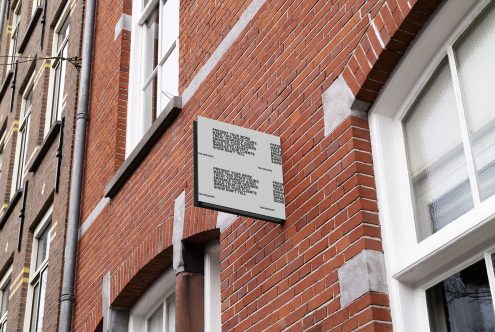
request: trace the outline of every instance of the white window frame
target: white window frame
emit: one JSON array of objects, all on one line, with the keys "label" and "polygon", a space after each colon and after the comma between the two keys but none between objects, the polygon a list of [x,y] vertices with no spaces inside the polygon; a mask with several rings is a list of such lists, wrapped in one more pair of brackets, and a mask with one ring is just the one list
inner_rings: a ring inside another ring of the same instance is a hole
[{"label": "white window frame", "polygon": [[[451,0],[446,2],[415,42],[399,65],[370,111],[369,119],[378,196],[379,211],[387,270],[389,291],[394,331],[429,331],[429,325],[425,290],[475,262],[484,256],[486,251],[490,251],[495,242],[491,234],[495,234],[495,196],[480,202],[475,196],[475,207],[465,214],[422,241],[418,242],[416,235],[413,201],[407,163],[402,124],[402,120],[415,99],[454,43],[490,2],[490,0]],[[469,166],[470,172],[475,171]]]},{"label": "white window frame", "polygon": [[[70,7],[68,4],[63,11],[55,27],[52,46],[52,57],[50,71],[50,79],[48,96],[48,100],[45,117],[44,136],[46,136],[55,122],[61,120],[65,104],[66,96],[65,86],[67,71],[67,60],[61,58],[67,58],[68,54],[70,30]],[[60,47],[57,49],[58,42],[60,37],[59,34],[64,25],[64,24],[68,19],[68,32]],[[57,81],[57,74],[60,69],[60,75]],[[55,113],[54,107],[58,107]],[[55,93],[58,96],[55,98]]]},{"label": "white window frame", "polygon": [[[3,34],[5,33],[4,29],[6,20],[6,13],[8,13],[9,9],[7,6],[7,0],[0,0],[0,44],[3,38]],[[6,62],[8,63],[10,59],[8,59],[8,57]]]},{"label": "white window frame", "polygon": [[33,17],[36,11],[36,7],[37,8],[43,4],[43,0],[32,0],[31,17]]},{"label": "white window frame", "polygon": [[30,94],[34,93],[34,73],[33,73],[24,91],[22,96],[21,109],[19,117],[18,133],[16,143],[16,150],[14,162],[14,169],[12,181],[11,196],[12,197],[18,189],[23,188],[23,182],[27,173],[28,151],[31,117],[33,101],[33,95],[31,95],[31,103],[27,108],[26,102]]},{"label": "white window frame", "polygon": [[[49,262],[51,242],[53,238],[53,228],[54,224],[52,219],[53,209],[52,205],[47,211],[38,225],[35,229],[33,235],[30,265],[29,285],[28,287],[27,302],[24,323],[24,332],[30,332],[34,295],[34,289],[37,283],[39,283],[41,275],[49,266]],[[38,252],[38,240],[44,231],[48,231],[47,246],[47,250],[46,257],[36,270],[36,264]]]},{"label": "white window frame", "polygon": [[138,332],[147,331],[147,321],[159,306],[163,304],[163,312],[164,332],[175,332],[173,331],[167,331],[167,325],[168,321],[167,312],[167,300],[171,298],[175,299],[175,284],[176,278],[174,269],[170,269],[161,276],[158,281],[155,282],[146,293],[132,309],[129,318],[129,332]]},{"label": "white window frame", "polygon": [[204,273],[204,303],[205,313],[204,317],[205,327],[205,332],[212,332],[221,331],[221,284],[220,275],[221,271],[220,250],[220,245],[216,243],[205,248]]},{"label": "white window frame", "polygon": [[12,70],[17,57],[17,47],[19,36],[19,29],[21,18],[21,9],[22,1],[18,1],[14,9],[12,19],[12,29],[8,52],[8,62],[7,71]]},{"label": "white window frame", "polygon": [[[0,309],[3,305],[2,301],[3,297],[3,292],[7,285],[8,285],[9,289],[12,285],[12,281],[11,279],[13,267],[11,265],[9,268],[0,280]],[[6,332],[6,330],[2,330],[2,326],[7,323],[8,310],[7,308],[7,312],[4,315],[0,317],[0,332]],[[9,290],[9,297],[10,299],[10,289]],[[10,300],[8,299],[7,299],[8,302]],[[9,284],[10,281],[10,286]]]},{"label": "white window frame", "polygon": [[4,160],[3,160],[5,156],[4,155],[5,144],[7,131],[5,127],[0,137],[0,179],[4,170]]},{"label": "white window frame", "polygon": [[[126,157],[130,154],[151,125],[153,116],[145,106],[145,89],[157,76],[157,102],[156,111],[158,116],[172,97],[178,95],[178,78],[179,62],[178,57],[174,69],[178,74],[169,80],[161,73],[168,59],[175,60],[170,56],[179,50],[179,14],[180,0],[150,0],[144,7],[144,0],[133,1],[132,34],[130,61],[131,65],[129,79],[129,94],[127,118],[126,143]],[[157,6],[159,14],[158,55],[157,65],[149,76],[145,76],[146,68],[151,64],[145,63],[150,48],[143,45],[146,41],[146,34],[145,23]],[[168,82],[172,82],[172,91],[163,91],[162,87]],[[177,20],[176,24],[165,24],[169,20]],[[164,45],[166,40],[170,41],[170,45]]]}]

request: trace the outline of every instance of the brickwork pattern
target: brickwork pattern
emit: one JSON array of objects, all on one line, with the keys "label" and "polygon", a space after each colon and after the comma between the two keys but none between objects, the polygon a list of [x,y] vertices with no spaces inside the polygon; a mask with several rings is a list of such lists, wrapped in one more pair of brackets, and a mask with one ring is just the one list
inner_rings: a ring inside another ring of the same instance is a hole
[{"label": "brickwork pattern", "polygon": [[112,0],[99,7],[96,13],[96,21],[94,47],[94,58],[92,74],[92,87],[105,94],[104,98],[90,97],[90,108],[99,110],[90,117],[88,128],[88,137],[86,151],[86,166],[84,176],[85,183],[82,201],[82,220],[85,220],[98,203],[107,183],[125,159],[125,136],[127,113],[127,103],[128,99],[127,90],[129,76],[130,38],[130,31],[122,30],[115,40],[115,27],[122,14],[131,14],[132,1],[127,0]]},{"label": "brickwork pattern", "polygon": [[[364,95],[371,90],[369,82],[377,73],[404,29],[416,35],[417,27],[409,29],[406,21],[426,6],[425,17],[432,14],[438,1],[374,0],[294,1],[268,0],[157,143],[130,179],[98,216],[80,241],[74,331],[94,331],[102,323],[101,282],[107,271],[111,276],[111,304],[130,309],[149,284],[148,268],[160,255],[171,250],[174,200],[183,190],[187,194],[183,239],[191,239],[216,227],[217,212],[193,207],[192,123],[199,115],[281,136],[288,221],[282,226],[242,218],[238,219],[221,234],[222,324],[225,331],[291,330],[388,331],[392,328],[387,294],[368,293],[346,307],[340,307],[337,269],[364,249],[382,252],[368,123],[366,119],[348,117],[329,137],[324,135],[322,94],[342,73],[354,95],[365,101],[374,101]],[[103,189],[115,172],[119,151],[116,117],[125,111],[118,92],[126,87],[122,72],[122,61],[128,54],[122,51],[123,40],[114,40],[113,28],[125,7],[120,1],[99,2],[96,44],[106,46],[95,52],[95,72],[103,69],[105,80],[93,78],[84,197],[83,222],[103,197]],[[180,85],[182,92],[250,2],[246,1],[211,2],[212,10],[200,9],[197,0],[182,0],[181,4]],[[372,22],[381,34],[383,45],[376,49],[377,37]],[[395,23],[391,24],[387,13],[392,13]],[[394,66],[387,66],[389,75]]]},{"label": "brickwork pattern", "polygon": [[[26,206],[23,231],[19,235],[19,215],[22,204],[22,198],[16,203],[5,224],[0,230],[0,272],[12,264],[11,297],[9,303],[8,332],[23,331],[25,319],[29,319],[27,315],[27,297],[30,272],[31,257],[33,242],[33,232],[50,205],[53,205],[52,224],[52,236],[45,303],[43,331],[53,331],[58,330],[59,304],[65,241],[65,236],[72,155],[72,147],[79,72],[74,66],[68,63],[65,81],[65,107],[61,116],[65,118],[64,140],[60,178],[60,193],[54,193],[56,166],[56,151],[59,139],[54,140],[35,173],[26,173],[25,180],[29,182],[26,200]],[[14,161],[18,134],[18,123],[22,100],[23,89],[31,76],[35,77],[30,129],[28,133],[27,158],[26,164],[30,164],[43,142],[45,129],[45,115],[48,109],[50,71],[51,61],[42,59],[50,56],[55,25],[67,3],[72,6],[68,52],[69,57],[80,56],[81,48],[81,30],[84,8],[84,1],[57,0],[48,2],[46,10],[38,20],[19,61],[17,80],[12,113],[10,107],[12,95],[11,83],[0,103],[0,129],[5,125],[7,135],[3,152],[3,161],[0,179],[0,195],[3,207],[9,205],[12,180],[15,165]],[[18,44],[23,40],[30,22],[33,1],[27,0],[22,0]],[[12,9],[18,1],[10,1],[9,20],[0,31],[2,38],[0,53],[7,55],[11,31]],[[43,28],[42,21],[44,17],[46,22],[42,49],[41,37]],[[19,236],[22,238],[20,251],[16,250]],[[33,62],[29,57],[36,57],[40,58]],[[6,210],[1,210],[0,217],[4,214]],[[6,78],[4,72],[0,78]],[[4,57],[2,63],[8,61]]]}]

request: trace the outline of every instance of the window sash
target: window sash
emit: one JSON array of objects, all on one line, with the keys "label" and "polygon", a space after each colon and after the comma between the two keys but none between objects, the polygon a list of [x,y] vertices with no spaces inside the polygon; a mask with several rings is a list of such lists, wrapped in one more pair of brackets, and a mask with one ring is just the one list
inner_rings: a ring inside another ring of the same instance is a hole
[{"label": "window sash", "polygon": [[12,266],[11,266],[0,280],[0,332],[5,332],[7,325],[8,309],[10,293]]},{"label": "window sash", "polygon": [[[7,14],[9,10],[8,6],[7,5],[7,0],[0,0],[0,31],[4,32],[4,26],[7,18]],[[3,37],[3,33],[1,33],[0,36],[0,44],[1,42]]]},{"label": "window sash", "polygon": [[[426,27],[390,78],[386,88],[374,104],[370,113],[370,129],[377,184],[379,210],[383,236],[384,250],[387,267],[392,314],[394,318],[394,330],[409,331],[428,331],[425,290],[457,271],[475,262],[470,255],[481,250],[492,244],[485,241],[494,234],[495,197],[489,198],[439,232],[418,243],[415,237],[409,174],[407,168],[406,153],[403,143],[403,129],[401,120],[423,84],[429,77],[446,53],[446,47],[453,44],[490,2],[490,0],[452,0],[445,4]],[[427,68],[419,73],[417,68]]]},{"label": "window sash", "polygon": [[36,12],[36,8],[37,8],[43,5],[43,0],[33,0],[32,3],[31,17],[34,16],[35,12]]},{"label": "window sash", "polygon": [[31,311],[30,326],[30,332],[38,331],[42,330],[44,315],[45,302],[46,292],[46,284],[48,271],[48,267],[45,265],[37,274],[35,279],[31,282],[31,286],[33,290],[33,299]]},{"label": "window sash", "polygon": [[[63,49],[67,46],[69,38],[70,32],[70,25],[69,16],[66,16],[63,20],[57,33],[56,37],[57,43],[53,45],[58,46],[55,48],[55,52],[59,57],[63,53]],[[59,39],[63,36],[63,39],[61,40]],[[61,34],[64,29],[63,35],[62,34]]]},{"label": "window sash", "polygon": [[0,141],[0,176],[1,176],[3,168],[3,161],[5,144],[6,134],[6,130],[5,128],[1,136]]},{"label": "window sash", "polygon": [[[46,287],[48,272],[52,226],[51,220],[52,208],[50,208],[36,229],[34,233],[33,249],[31,253],[31,271],[35,272],[30,273],[29,288],[29,299],[31,302],[30,311],[29,315],[30,319],[25,321],[25,329],[31,332],[36,331],[41,331],[43,322],[45,305]],[[45,256],[41,263],[37,262],[40,248],[40,239],[42,238],[46,239],[46,245]]]},{"label": "window sash", "polygon": [[[466,163],[469,183],[469,188],[475,205],[471,207],[453,220],[448,221],[447,224],[454,222],[468,211],[477,209],[482,204],[480,183],[478,177],[481,176],[476,169],[475,156],[473,152],[476,137],[472,137],[469,127],[467,116],[467,111],[465,108],[465,97],[461,86],[457,60],[454,49],[455,45],[477,24],[479,19],[483,18],[485,10],[493,10],[492,5],[487,6],[467,27],[463,32],[444,46],[443,51],[448,62],[456,104],[456,112],[461,135],[463,152],[462,161]],[[415,180],[416,176],[408,165],[409,181],[412,193],[417,187]],[[417,226],[417,237],[420,242],[425,238],[419,231],[420,228],[417,208],[415,208],[415,218]],[[402,126],[402,137],[405,138],[405,120],[409,114],[407,113],[401,118]],[[429,169],[439,163],[442,158],[447,156],[450,152],[445,150],[445,154],[436,161],[431,164],[427,165]],[[430,207],[434,205],[440,198],[430,202]],[[448,202],[444,199],[445,210],[448,210]],[[432,233],[426,234],[426,238],[437,231],[434,229]],[[418,94],[414,99],[414,103],[418,97]],[[441,197],[446,197],[447,193]],[[447,165],[438,165],[441,167]],[[488,171],[486,168],[482,171]],[[450,189],[455,189],[455,186]]]},{"label": "window sash", "polygon": [[159,0],[150,0],[145,6],[143,1],[141,1],[142,5],[142,9],[140,19],[139,17],[138,24],[141,26],[143,26],[153,13],[155,9],[159,4]]},{"label": "window sash", "polygon": [[[164,21],[164,17],[168,17],[168,9],[173,7],[174,12],[170,11],[171,15],[178,16],[179,12],[176,0],[140,0],[133,2],[133,13],[135,12],[133,23],[133,39],[131,45],[131,57],[129,101],[126,136],[126,158],[151,126],[161,112],[168,101],[164,97],[171,98],[170,93],[162,92],[165,80],[163,73],[163,67],[178,44],[178,27],[170,27],[178,22],[178,18],[174,18],[174,22],[170,21]],[[168,87],[164,90],[171,90],[174,95],[178,95],[178,73],[175,84],[169,83],[173,88]],[[166,34],[173,36],[175,46],[163,41]],[[150,47],[150,40],[157,36],[157,40],[158,47]],[[149,21],[155,21],[158,25],[152,30],[148,28]],[[152,15],[158,15],[157,20]],[[152,56],[150,50],[154,51]],[[178,72],[178,67],[174,72]]]},{"label": "window sash", "polygon": [[8,280],[0,291],[0,320],[3,320],[6,316],[8,312],[8,304],[10,293],[10,280]]},{"label": "window sash", "polygon": [[18,164],[17,165],[17,172],[16,189],[23,188],[22,182],[24,177],[27,155],[28,140],[30,119],[31,112],[29,110],[21,125],[19,133],[20,137],[19,145],[20,144]]},{"label": "window sash", "polygon": [[65,84],[66,68],[67,64],[66,60],[62,60],[61,57],[66,58],[68,50],[66,41],[63,45],[63,47],[57,55],[58,59],[54,60],[52,67],[53,74],[51,110],[49,117],[49,123],[48,127],[50,128],[54,122],[61,119],[61,115],[63,108],[63,102],[65,90]]}]

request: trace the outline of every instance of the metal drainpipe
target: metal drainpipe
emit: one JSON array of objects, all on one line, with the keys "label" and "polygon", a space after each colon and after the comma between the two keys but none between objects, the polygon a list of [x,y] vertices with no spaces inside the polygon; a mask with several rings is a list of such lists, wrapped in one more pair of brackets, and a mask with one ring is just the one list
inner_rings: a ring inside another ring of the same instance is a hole
[{"label": "metal drainpipe", "polygon": [[69,209],[64,260],[63,277],[61,295],[61,306],[60,313],[59,332],[71,332],[72,312],[74,299],[74,288],[78,235],[78,231],[80,219],[80,206],[82,187],[82,180],[87,128],[91,70],[96,0],[86,0],[83,37],[82,60],[82,65],[79,89],[78,104],[76,119],[76,127],[74,145],[74,155],[72,169],[69,203]]}]

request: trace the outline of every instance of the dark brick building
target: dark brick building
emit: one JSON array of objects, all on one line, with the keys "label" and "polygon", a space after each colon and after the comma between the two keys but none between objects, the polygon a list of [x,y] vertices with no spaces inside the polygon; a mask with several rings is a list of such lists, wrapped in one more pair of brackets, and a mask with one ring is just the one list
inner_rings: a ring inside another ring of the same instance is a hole
[{"label": "dark brick building", "polygon": [[57,331],[59,318],[62,272],[63,264],[72,154],[72,146],[79,74],[79,64],[82,37],[83,1],[1,0],[0,5],[0,52],[1,56],[0,77],[0,171],[0,194],[2,205],[0,216],[0,280],[1,308],[0,331]]}]

